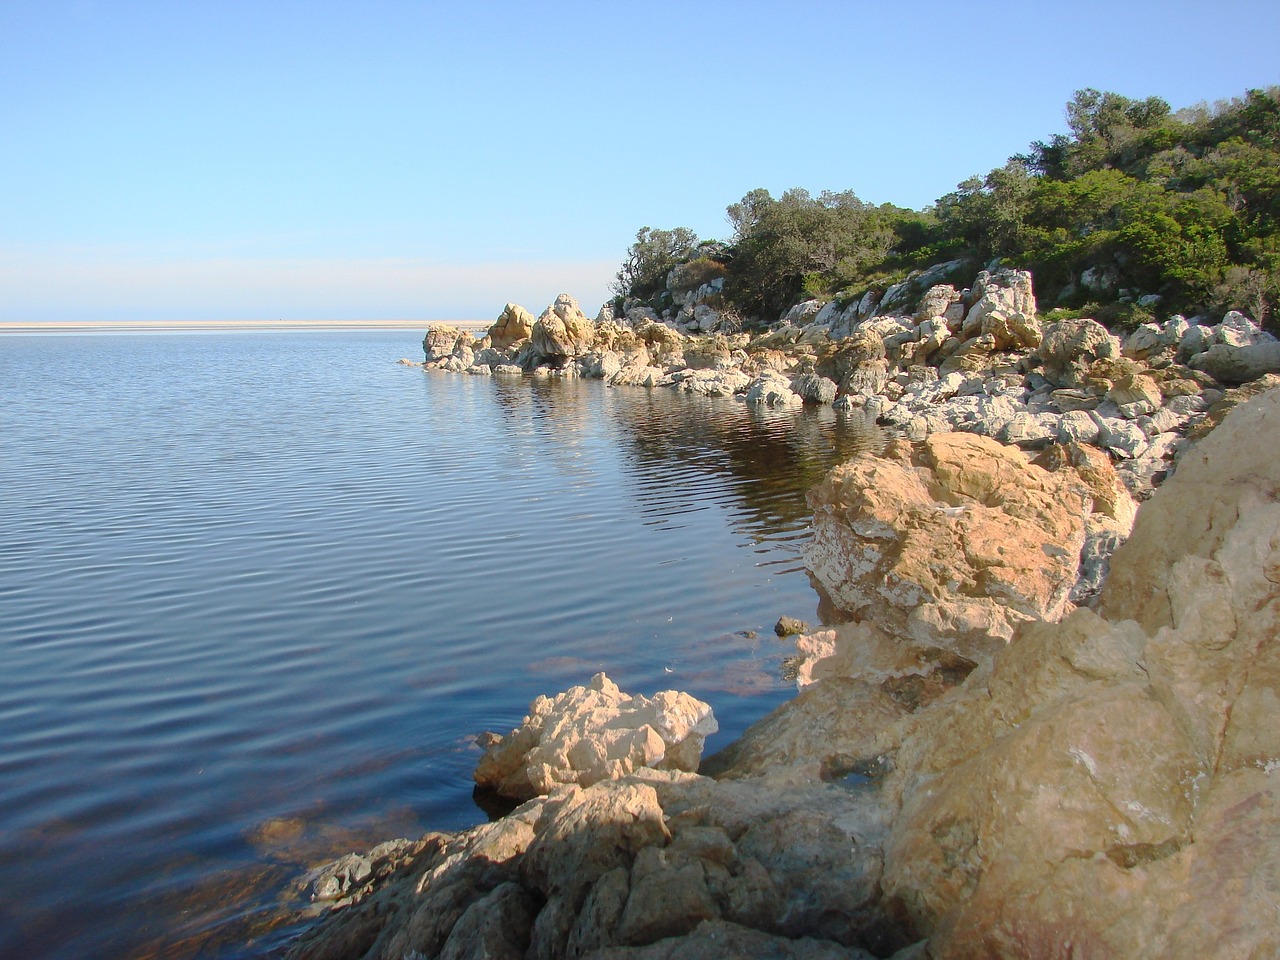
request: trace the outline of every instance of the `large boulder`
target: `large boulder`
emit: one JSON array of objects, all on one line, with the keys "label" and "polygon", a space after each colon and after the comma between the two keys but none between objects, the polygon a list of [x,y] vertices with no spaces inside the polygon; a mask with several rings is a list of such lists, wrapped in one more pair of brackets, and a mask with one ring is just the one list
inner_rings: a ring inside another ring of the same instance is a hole
[{"label": "large boulder", "polygon": [[467,334],[451,325],[443,323],[430,323],[427,328],[423,342],[423,347],[426,364],[435,363],[452,357],[459,343],[468,338]]},{"label": "large boulder", "polygon": [[1077,387],[1084,383],[1093,365],[1098,361],[1118,358],[1121,354],[1121,342],[1101,324],[1089,319],[1063,321],[1048,326],[1037,351],[1043,362],[1043,374],[1052,384],[1063,387]]},{"label": "large boulder", "polygon": [[838,388],[836,382],[812,372],[797,375],[793,384],[793,390],[805,401],[818,404],[830,404],[835,400]]},{"label": "large boulder", "polygon": [[[1039,343],[1039,329],[1034,320],[1037,310],[1030,272],[1004,268],[994,271],[981,271],[975,281],[971,293],[972,304],[965,315],[960,336],[967,339],[986,333],[993,333],[993,328],[1006,328],[1009,336],[1019,340],[1018,346],[1033,347]],[[993,321],[992,315],[999,315],[1000,319]],[[1034,339],[1034,343],[1020,341]],[[1001,345],[999,349],[1011,349]]]},{"label": "large boulder", "polygon": [[651,319],[645,319],[635,323],[634,332],[639,342],[643,344],[655,361],[664,362],[672,362],[683,359],[683,349],[688,341],[678,330],[659,321]]},{"label": "large boulder", "polygon": [[502,350],[531,337],[535,321],[533,317],[524,307],[509,302],[487,332],[493,348]]},{"label": "large boulder", "polygon": [[747,388],[744,399],[747,404],[753,406],[783,407],[800,406],[803,402],[803,398],[793,390],[791,379],[776,371],[766,370],[756,376]]},{"label": "large boulder", "polygon": [[594,324],[581,310],[576,300],[568,294],[561,294],[540,316],[533,326],[531,332],[532,347],[536,356],[554,363],[577,357],[590,351],[593,345],[595,332]]},{"label": "large boulder", "polygon": [[571,784],[586,786],[608,779],[616,779],[642,767],[696,771],[705,737],[719,730],[710,706],[682,692],[663,691],[650,698],[626,695],[602,673],[593,677],[588,686],[575,686],[553,698],[539,697],[533,701],[522,724],[505,737],[488,733],[482,741],[486,751],[475,772],[476,783],[505,796],[522,800],[548,793],[558,785]]},{"label": "large boulder", "polygon": [[984,437],[959,433],[934,434],[917,446],[897,441],[883,457],[854,460],[836,468],[808,496],[814,512],[814,534],[806,550],[806,563],[836,605],[846,613],[918,642],[954,645],[967,656],[990,655],[991,643],[1009,639],[1017,623],[1033,618],[1055,619],[1062,615],[1077,574],[1089,502],[1077,479],[1037,467],[1020,451]]},{"label": "large boulder", "polygon": [[1130,540],[1116,552],[1098,613],[1080,609],[1060,623],[1025,626],[997,660],[991,677],[924,711],[894,755],[896,770],[886,792],[905,801],[885,850],[885,908],[918,935],[929,937],[932,958],[1085,955],[1141,958],[1262,957],[1280,953],[1276,907],[1280,881],[1280,520],[1280,463],[1272,454],[1280,440],[1280,392],[1272,392],[1234,411],[1214,433],[1199,443],[1141,511]]},{"label": "large boulder", "polygon": [[1256,342],[1242,345],[1216,343],[1191,358],[1189,364],[1193,369],[1205,372],[1223,384],[1236,385],[1254,381],[1270,373],[1280,373],[1280,342],[1273,339],[1260,339]]},{"label": "large boulder", "polygon": [[954,305],[961,301],[961,294],[950,284],[940,284],[932,287],[924,294],[918,304],[914,315],[914,319],[921,322],[945,317]]}]

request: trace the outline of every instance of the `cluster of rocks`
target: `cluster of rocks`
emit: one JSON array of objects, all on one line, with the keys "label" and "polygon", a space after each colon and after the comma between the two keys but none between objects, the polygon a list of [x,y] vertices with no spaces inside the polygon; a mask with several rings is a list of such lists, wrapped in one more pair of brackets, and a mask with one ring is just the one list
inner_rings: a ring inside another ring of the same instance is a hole
[{"label": "cluster of rocks", "polygon": [[795,306],[765,334],[726,333],[726,321],[712,305],[720,296],[715,281],[686,292],[680,308],[663,320],[643,304],[628,301],[617,315],[610,303],[591,321],[572,297],[563,294],[536,319],[521,307],[510,303],[481,339],[444,324],[431,325],[424,340],[425,368],[482,375],[507,374],[601,378],[610,384],[659,387],[771,406],[834,403],[840,410],[860,410],[915,440],[940,432],[967,431],[1033,452],[1054,444],[1077,443],[1104,450],[1117,464],[1122,481],[1141,499],[1165,474],[1194,429],[1227,388],[1280,370],[1280,342],[1236,311],[1216,323],[1176,316],[1161,324],[1143,324],[1123,339],[1089,318],[1047,322],[1038,315],[1030,273],[1009,269],[984,270],[967,289],[929,281],[957,270],[958,264],[944,264],[879,294],[870,293],[853,303],[809,301]]},{"label": "cluster of rocks", "polygon": [[[1138,510],[1131,537],[1117,551],[1096,609],[1070,607],[1051,564],[1033,571],[1032,552],[1081,533],[1050,514],[1023,516],[1037,497],[1084,498],[1082,483],[1000,452],[990,438],[941,437],[914,457],[890,457],[918,526],[937,542],[952,535],[931,520],[988,512],[984,525],[965,527],[992,573],[987,593],[1020,614],[1008,640],[947,647],[900,615],[908,607],[798,637],[795,670],[802,692],[694,772],[638,762],[585,786],[577,770],[603,766],[545,761],[551,727],[565,761],[581,740],[611,729],[607,710],[616,709],[623,740],[641,726],[693,733],[710,714],[670,697],[662,709],[624,697],[602,677],[555,700],[536,701],[525,726],[492,746],[521,738],[502,779],[536,795],[499,821],[382,848],[379,857],[347,858],[315,876],[317,894],[342,895],[346,904],[292,946],[296,958],[724,958],[748,956],[922,960],[1083,956],[1148,958],[1259,957],[1280,954],[1280,723],[1280,460],[1280,389],[1240,405],[1185,457],[1176,474]],[[865,561],[904,591],[946,571],[947,556],[931,568],[910,531],[886,530],[861,485],[836,476],[816,499],[871,541],[886,534],[900,539]],[[856,598],[869,588],[860,561],[841,574]],[[1033,526],[1004,528],[997,512]],[[538,773],[547,766],[566,771],[558,780]],[[1015,553],[1001,556],[1002,529]]]}]

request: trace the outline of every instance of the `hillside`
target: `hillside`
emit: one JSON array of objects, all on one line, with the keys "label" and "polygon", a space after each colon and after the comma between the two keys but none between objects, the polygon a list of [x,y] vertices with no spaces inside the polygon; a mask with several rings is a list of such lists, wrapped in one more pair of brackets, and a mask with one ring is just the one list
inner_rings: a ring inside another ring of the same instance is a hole
[{"label": "hillside", "polygon": [[917,272],[947,262],[969,275],[993,261],[1033,272],[1042,306],[1128,328],[1178,313],[1192,315],[1240,310],[1266,326],[1274,324],[1280,296],[1280,87],[1269,87],[1229,101],[1174,110],[1161,98],[1132,99],[1116,93],[1080,90],[1065,107],[1068,134],[1054,134],[981,177],[975,175],[922,211],[864,202],[852,191],[811,193],[796,187],[776,198],[759,188],[726,209],[734,233],[727,241],[701,240],[689,229],[640,229],[614,282],[619,307],[629,299],[675,316],[680,293],[706,283],[722,284],[723,307],[745,327],[767,326],[794,304],[808,299],[835,300],[840,306],[879,293]]}]

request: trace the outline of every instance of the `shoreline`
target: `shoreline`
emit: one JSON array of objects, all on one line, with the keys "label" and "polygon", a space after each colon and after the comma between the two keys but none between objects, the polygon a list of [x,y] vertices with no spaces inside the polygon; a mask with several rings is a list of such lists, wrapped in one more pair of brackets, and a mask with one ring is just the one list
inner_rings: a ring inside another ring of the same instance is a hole
[{"label": "shoreline", "polygon": [[[478,344],[437,325],[424,337],[424,371],[588,377],[773,405],[830,404],[902,430],[883,457],[838,466],[809,496],[815,535],[804,562],[832,605],[819,628],[796,638],[796,695],[713,756],[701,758],[702,739],[657,716],[637,745],[619,739],[631,701],[602,673],[585,685],[533,700],[524,724],[505,736],[486,732],[476,782],[521,804],[506,816],[470,830],[396,839],[320,867],[299,881],[318,920],[287,948],[290,960],[490,956],[619,960],[664,960],[676,956],[941,960],[1007,946],[999,955],[1039,955],[1086,943],[1111,956],[1196,958],[1227,939],[1238,956],[1272,945],[1271,900],[1278,754],[1270,724],[1275,681],[1277,470],[1266,440],[1280,432],[1280,378],[1269,372],[1273,341],[1239,313],[1212,325],[1179,317],[1116,334],[1089,318],[1047,322],[1037,314],[1029,273],[983,271],[969,290],[934,285],[902,316],[844,316],[814,302],[760,336],[707,334],[708,311],[683,326],[642,307],[589,321],[566,294],[537,319],[511,304]],[[1206,920],[1187,925],[1178,906],[1208,878],[1215,896],[1198,898]],[[1227,889],[1237,874],[1265,878],[1254,886]]]},{"label": "shoreline", "polygon": [[[977,955],[1059,956],[1083,941],[1103,955],[1156,959],[1259,955],[1273,946],[1278,753],[1271,720],[1275,685],[1277,466],[1268,453],[1280,431],[1280,394],[1273,379],[1197,442],[1196,452],[1141,509],[1097,606],[1029,620],[1010,638],[975,660],[857,621],[799,636],[799,693],[718,754],[700,759],[698,727],[677,744],[646,742],[663,762],[650,766],[633,750],[612,759],[615,734],[647,720],[678,738],[707,705],[667,690],[651,700],[622,694],[605,676],[532,703],[525,723],[505,737],[487,733],[476,780],[496,771],[519,807],[475,829],[391,840],[317,868],[294,886],[310,903],[296,921],[312,923],[283,949],[288,960],[399,960],[404,957],[501,957],[645,960],[771,956],[793,960],[939,960]],[[1194,614],[1208,605],[1226,614],[1220,619]],[[952,458],[936,478],[958,477]],[[975,449],[995,442],[967,437]]]}]

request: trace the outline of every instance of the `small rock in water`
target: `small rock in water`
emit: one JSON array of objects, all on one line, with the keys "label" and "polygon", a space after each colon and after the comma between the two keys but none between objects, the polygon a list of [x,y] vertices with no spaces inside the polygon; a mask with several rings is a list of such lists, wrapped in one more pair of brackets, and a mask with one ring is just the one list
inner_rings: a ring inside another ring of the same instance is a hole
[{"label": "small rock in water", "polygon": [[809,631],[810,627],[807,622],[788,616],[783,616],[777,622],[774,629],[777,636],[784,637],[803,634]]}]

